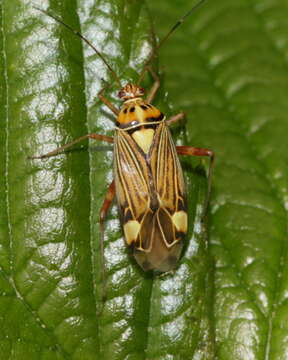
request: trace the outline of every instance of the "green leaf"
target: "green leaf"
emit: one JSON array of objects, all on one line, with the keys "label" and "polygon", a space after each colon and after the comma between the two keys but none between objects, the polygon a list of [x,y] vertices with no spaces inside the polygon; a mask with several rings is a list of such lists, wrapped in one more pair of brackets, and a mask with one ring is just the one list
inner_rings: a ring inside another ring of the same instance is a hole
[{"label": "green leaf", "polygon": [[[182,159],[188,186],[190,227],[184,255],[175,273],[159,276],[143,273],[124,246],[116,206],[111,207],[105,230],[106,300],[103,306],[102,297],[99,215],[107,187],[112,180],[112,148],[96,141],[46,160],[28,160],[27,156],[45,153],[79,136],[92,132],[113,136],[114,121],[111,112],[97,98],[98,92],[108,81],[109,85],[103,94],[117,106],[121,105],[116,98],[119,87],[99,57],[79,39],[53,20],[35,9],[33,5],[47,9],[84,34],[103,54],[122,82],[136,81],[150,50],[152,42],[151,17],[160,39],[192,5],[183,0],[148,3],[150,12],[142,1],[109,0],[60,0],[40,1],[3,0],[1,4],[0,57],[0,125],[0,207],[0,358],[23,359],[197,359],[285,359],[287,355],[287,278],[286,274],[287,240],[287,154],[286,150],[287,36],[286,8],[284,1],[268,0],[208,1],[188,18],[161,49],[159,63],[162,85],[154,104],[169,115],[184,110],[187,115],[186,125],[175,126],[173,133],[179,143],[210,148],[216,151],[216,165],[208,223],[200,223],[207,186],[206,179],[198,160]],[[147,76],[144,85],[148,89],[153,81]]]}]

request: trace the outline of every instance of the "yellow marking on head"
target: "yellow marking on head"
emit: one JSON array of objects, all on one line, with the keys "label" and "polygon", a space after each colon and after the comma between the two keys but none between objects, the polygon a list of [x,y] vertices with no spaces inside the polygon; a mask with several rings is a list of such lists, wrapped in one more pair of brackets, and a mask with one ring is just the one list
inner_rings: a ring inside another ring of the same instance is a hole
[{"label": "yellow marking on head", "polygon": [[152,129],[144,129],[146,128],[135,131],[132,135],[133,138],[141,149],[147,154],[148,153],[152,143],[154,135],[154,130]]},{"label": "yellow marking on head", "polygon": [[124,225],[123,229],[124,228],[125,239],[126,239],[128,245],[129,245],[137,239],[141,226],[139,222],[135,220],[130,220]]},{"label": "yellow marking on head", "polygon": [[188,221],[187,214],[186,212],[181,210],[173,214],[172,219],[173,223],[178,231],[180,231],[186,233],[187,231]]}]

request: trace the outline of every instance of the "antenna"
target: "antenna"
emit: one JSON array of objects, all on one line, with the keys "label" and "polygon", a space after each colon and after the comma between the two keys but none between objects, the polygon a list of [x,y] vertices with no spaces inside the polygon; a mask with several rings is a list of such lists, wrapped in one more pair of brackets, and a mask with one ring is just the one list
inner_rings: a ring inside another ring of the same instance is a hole
[{"label": "antenna", "polygon": [[203,5],[203,3],[207,1],[205,0],[200,0],[183,16],[176,22],[164,37],[163,37],[152,51],[147,61],[146,62],[142,71],[140,74],[137,84],[138,86],[141,82],[145,74],[148,69],[148,65],[150,64],[158,50],[159,50],[171,35],[186,19],[188,17],[199,7]]},{"label": "antenna", "polygon": [[120,86],[122,86],[120,80],[113,69],[112,68],[104,57],[90,41],[86,38],[78,31],[74,29],[64,22],[59,18],[47,11],[42,9],[35,6],[33,6],[34,8],[53,19],[65,27],[71,32],[83,40],[88,46],[92,48],[95,52],[102,60]]}]

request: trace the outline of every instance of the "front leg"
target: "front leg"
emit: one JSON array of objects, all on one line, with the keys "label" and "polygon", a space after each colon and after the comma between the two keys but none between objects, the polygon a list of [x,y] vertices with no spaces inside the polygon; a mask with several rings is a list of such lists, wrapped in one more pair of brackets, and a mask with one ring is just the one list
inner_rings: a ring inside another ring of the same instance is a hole
[{"label": "front leg", "polygon": [[167,125],[169,126],[185,118],[185,113],[181,112],[173,116],[166,120]]},{"label": "front leg", "polygon": [[104,87],[98,94],[99,99],[116,115],[117,116],[119,115],[119,111],[107,98],[102,95],[104,91],[105,91],[107,87]]},{"label": "front leg", "polygon": [[207,195],[205,201],[203,214],[205,214],[208,207],[209,200],[211,191],[212,180],[212,176],[214,167],[215,159],[215,155],[214,151],[205,148],[201,148],[185,146],[176,146],[177,153],[180,155],[199,156],[208,156],[210,159],[208,174],[208,186]]}]

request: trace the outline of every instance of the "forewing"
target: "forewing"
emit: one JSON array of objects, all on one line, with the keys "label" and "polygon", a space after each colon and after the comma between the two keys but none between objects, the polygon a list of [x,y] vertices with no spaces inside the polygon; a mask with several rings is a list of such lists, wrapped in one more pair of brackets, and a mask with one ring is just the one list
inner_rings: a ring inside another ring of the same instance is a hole
[{"label": "forewing", "polygon": [[177,154],[170,132],[166,124],[162,123],[158,128],[155,134],[154,141],[150,156],[152,175],[159,201],[160,201],[158,213],[158,223],[164,238],[167,245],[171,245],[176,242],[181,240],[187,231],[187,222],[186,201],[185,186],[182,169]]},{"label": "forewing", "polygon": [[139,231],[141,222],[144,216],[148,212],[150,202],[149,179],[149,170],[143,152],[140,151],[137,145],[128,133],[124,131],[117,131],[114,140],[115,147],[114,156],[114,173],[116,189],[116,194],[122,222],[124,229],[126,240],[129,246],[136,239]]},{"label": "forewing", "polygon": [[162,203],[168,211],[173,212],[186,208],[185,203],[185,187],[182,169],[178,157],[177,152],[170,133],[169,129],[165,123],[158,127],[155,135],[154,142],[151,152],[151,166],[152,174],[156,190]]}]

